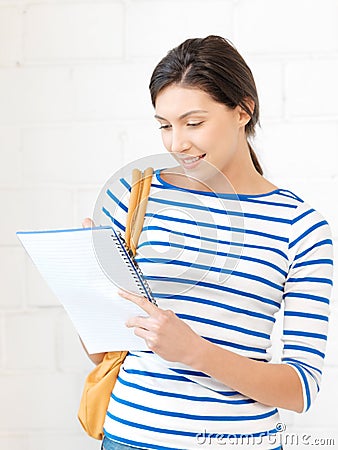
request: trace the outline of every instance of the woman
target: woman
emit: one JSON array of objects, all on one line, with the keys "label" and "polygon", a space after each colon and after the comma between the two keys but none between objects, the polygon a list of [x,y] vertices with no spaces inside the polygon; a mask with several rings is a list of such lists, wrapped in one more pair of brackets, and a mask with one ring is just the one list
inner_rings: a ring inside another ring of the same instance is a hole
[{"label": "woman", "polygon": [[[159,308],[141,298],[121,291],[121,296],[138,304],[146,315],[130,319],[126,325],[147,342],[149,352],[129,352],[111,396],[104,428],[105,436],[102,447],[107,450],[128,448],[173,449],[217,448],[221,445],[232,444],[239,448],[281,449],[278,433],[281,429],[278,407],[299,412],[307,411],[319,391],[326,342],[332,274],[332,243],[328,224],[318,213],[292,192],[278,188],[263,177],[261,167],[248,141],[259,119],[259,106],[255,84],[250,69],[234,47],[221,37],[211,36],[204,39],[189,39],[169,52],[154,69],[150,84],[151,98],[161,130],[164,145],[179,163],[176,168],[155,170],[144,226],[138,248],[137,260],[150,285]],[[281,363],[271,363],[268,352],[275,314],[284,305],[283,353]],[[110,196],[105,206],[105,212],[115,210],[112,221],[124,231],[127,199],[115,203]],[[120,180],[128,194],[131,181]],[[92,355],[93,360],[99,362],[103,355]]]}]

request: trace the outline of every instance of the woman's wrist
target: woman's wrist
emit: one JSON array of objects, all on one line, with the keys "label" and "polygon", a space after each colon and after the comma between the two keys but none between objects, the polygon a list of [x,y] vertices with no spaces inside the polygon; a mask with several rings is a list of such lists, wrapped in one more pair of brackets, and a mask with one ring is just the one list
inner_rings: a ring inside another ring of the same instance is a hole
[{"label": "woman's wrist", "polygon": [[207,358],[208,350],[208,346],[209,342],[202,337],[196,334],[196,339],[190,344],[188,353],[185,361],[182,361],[183,363],[192,368],[199,371],[205,366],[204,362]]}]

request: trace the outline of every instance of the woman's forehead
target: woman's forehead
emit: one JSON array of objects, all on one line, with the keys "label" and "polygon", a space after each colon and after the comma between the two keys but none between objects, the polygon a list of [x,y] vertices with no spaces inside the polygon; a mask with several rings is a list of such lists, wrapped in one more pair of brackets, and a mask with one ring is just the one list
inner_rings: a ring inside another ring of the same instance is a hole
[{"label": "woman's forehead", "polygon": [[202,113],[202,112],[206,113],[213,109],[217,103],[208,93],[199,88],[189,87],[185,87],[178,85],[171,85],[161,90],[157,96],[155,106],[156,116],[165,118],[168,115],[180,116],[192,111]]}]

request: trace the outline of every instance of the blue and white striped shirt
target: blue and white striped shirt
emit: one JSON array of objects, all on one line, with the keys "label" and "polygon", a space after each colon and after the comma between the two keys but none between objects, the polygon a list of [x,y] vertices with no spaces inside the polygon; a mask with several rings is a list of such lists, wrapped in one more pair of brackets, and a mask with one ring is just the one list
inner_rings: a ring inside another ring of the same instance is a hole
[{"label": "blue and white striped shirt", "polygon": [[[304,412],[308,409],[319,391],[327,337],[330,295],[332,284],[332,243],[329,226],[322,216],[290,191],[280,189],[261,195],[216,194],[179,188],[164,182],[158,169],[154,174],[143,228],[140,238],[136,259],[146,278],[160,307],[172,310],[196,332],[212,343],[247,357],[266,362],[270,361],[271,334],[275,321],[275,316],[284,302],[283,343],[282,362],[293,367],[299,376],[303,388]],[[129,352],[124,363],[110,399],[104,428],[106,437],[122,443],[147,449],[192,449],[201,448],[216,449],[243,435],[253,436],[261,440],[260,449],[280,448],[271,444],[270,436],[278,432],[279,413],[276,408],[264,405],[247,397],[207,375],[179,363],[167,362],[150,351]],[[108,221],[124,231],[130,190],[130,181],[122,178],[116,188],[108,189],[102,210]],[[246,446],[238,441],[236,448],[254,447],[251,442]]]}]

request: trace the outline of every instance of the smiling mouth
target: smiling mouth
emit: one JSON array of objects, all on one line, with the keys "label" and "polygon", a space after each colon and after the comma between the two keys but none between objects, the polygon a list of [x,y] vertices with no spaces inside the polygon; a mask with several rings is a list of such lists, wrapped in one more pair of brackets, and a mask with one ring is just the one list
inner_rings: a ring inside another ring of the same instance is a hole
[{"label": "smiling mouth", "polygon": [[202,154],[202,155],[194,157],[185,158],[183,159],[182,157],[182,162],[185,164],[191,164],[198,161],[199,160],[205,157],[206,155],[207,154]]}]

